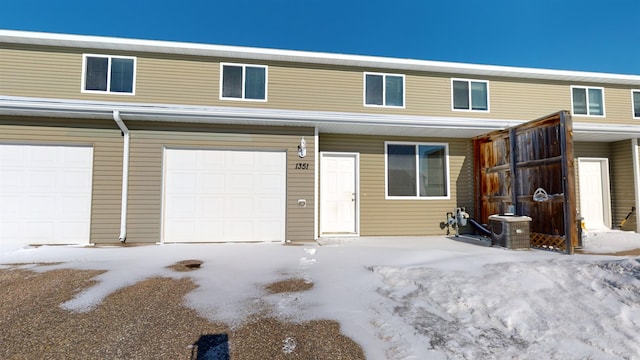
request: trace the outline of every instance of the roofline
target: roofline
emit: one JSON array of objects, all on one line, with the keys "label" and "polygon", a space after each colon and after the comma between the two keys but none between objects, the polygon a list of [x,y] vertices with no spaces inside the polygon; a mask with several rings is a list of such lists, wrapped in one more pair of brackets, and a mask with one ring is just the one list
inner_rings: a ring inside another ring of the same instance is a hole
[{"label": "roofline", "polygon": [[0,30],[0,43],[4,43],[67,47],[138,52],[148,52],[245,59],[269,61],[277,61],[386,69],[461,74],[476,76],[491,76],[594,83],[633,85],[640,86],[640,76],[620,74],[532,68],[450,62],[357,55],[317,52],[246,47],[167,41],[80,35],[10,30]]}]

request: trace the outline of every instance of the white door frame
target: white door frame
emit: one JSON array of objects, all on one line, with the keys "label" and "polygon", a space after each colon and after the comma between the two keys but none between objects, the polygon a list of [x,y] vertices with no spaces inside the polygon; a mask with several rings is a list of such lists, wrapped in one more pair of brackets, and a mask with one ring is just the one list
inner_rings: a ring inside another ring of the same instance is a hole
[{"label": "white door frame", "polygon": [[[611,229],[612,224],[611,221],[611,204],[610,185],[609,162],[609,158],[600,158],[582,157],[578,159],[578,169],[579,173],[578,180],[580,183],[580,172],[581,164],[585,162],[599,162],[601,171],[602,196],[603,214],[604,219],[603,220],[604,225]],[[582,192],[582,187],[580,187],[580,209],[582,210],[583,199]]]},{"label": "white door frame", "polygon": [[[319,221],[319,231],[320,237],[354,236],[360,236],[360,184],[359,175],[360,171],[359,166],[359,159],[360,154],[356,152],[320,152],[320,189],[322,189],[323,173],[324,169],[323,164],[325,156],[348,156],[354,158],[354,183],[355,189],[354,224],[355,226],[354,233],[328,233],[323,231],[321,224],[322,224],[322,220]],[[320,190],[320,209],[319,213],[322,214],[323,200],[323,194]]]}]

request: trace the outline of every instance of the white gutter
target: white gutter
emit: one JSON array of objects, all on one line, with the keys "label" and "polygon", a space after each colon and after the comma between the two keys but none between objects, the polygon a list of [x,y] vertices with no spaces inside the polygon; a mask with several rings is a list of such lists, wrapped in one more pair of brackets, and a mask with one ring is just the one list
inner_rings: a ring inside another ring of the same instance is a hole
[{"label": "white gutter", "polygon": [[119,241],[123,243],[126,241],[127,233],[127,216],[128,194],[128,181],[129,157],[130,149],[129,151],[130,139],[129,130],[123,121],[120,116],[120,112],[114,109],[113,114],[113,118],[121,130],[124,138],[123,145],[123,158],[122,181],[121,217],[121,221]]}]

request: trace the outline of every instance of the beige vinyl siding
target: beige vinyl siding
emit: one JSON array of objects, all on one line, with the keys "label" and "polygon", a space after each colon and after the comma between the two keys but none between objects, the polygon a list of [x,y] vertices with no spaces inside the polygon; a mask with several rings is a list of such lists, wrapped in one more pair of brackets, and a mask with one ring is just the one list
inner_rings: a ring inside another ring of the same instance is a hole
[{"label": "beige vinyl siding", "polygon": [[458,205],[473,209],[473,183],[468,180],[472,171],[472,148],[470,140],[449,140],[449,158],[451,193],[450,199],[440,200],[385,200],[385,170],[384,147],[385,141],[428,142],[443,143],[442,139],[345,135],[329,134],[320,134],[320,151],[337,152],[356,152],[360,154],[360,235],[366,236],[421,235],[435,235],[444,234],[444,230],[440,229],[440,222],[444,221],[446,212],[451,211]]},{"label": "beige vinyl siding", "polygon": [[[39,126],[21,126],[15,125],[16,119],[0,117],[0,142],[9,143],[37,144],[84,145],[93,145],[93,165],[90,239],[90,243],[117,243],[119,238],[122,180],[122,158],[123,140],[119,130],[105,128],[84,128],[87,124],[77,120],[65,119],[20,119],[19,122]],[[64,124],[71,127],[58,126]]]},{"label": "beige vinyl siding", "polygon": [[[163,147],[191,148],[196,149],[257,150],[287,150],[287,212],[286,239],[293,241],[314,241],[314,172],[315,160],[313,156],[314,142],[313,129],[301,128],[258,128],[198,125],[194,124],[171,124],[128,122],[131,132],[131,151],[128,224],[128,242],[156,243],[161,240],[162,205]],[[307,143],[307,156],[301,160],[297,155],[297,147],[303,135]],[[304,162],[309,164],[309,170],[295,170],[296,162]],[[303,208],[298,206],[298,199],[307,199],[307,206]],[[181,127],[183,131],[175,131],[174,127]]]},{"label": "beige vinyl siding", "polygon": [[[610,162],[611,174],[610,172],[611,182],[612,212],[612,228],[616,228],[636,204],[636,196],[634,182],[634,168],[633,159],[634,151],[631,139],[617,142],[611,144],[612,156]],[[636,231],[636,217],[634,213],[625,224],[622,230],[627,230]]]},{"label": "beige vinyl siding", "polygon": [[614,123],[637,123],[637,120],[633,121],[633,111],[630,87],[621,87],[607,86],[605,89],[605,112],[607,121]]},{"label": "beige vinyl siding", "polygon": [[[101,50],[3,44],[0,50],[0,94],[6,95],[125,102],[160,103],[212,106],[243,107],[340,112],[352,112],[428,116],[445,116],[502,119],[531,120],[563,109],[571,110],[571,85],[590,86],[603,86],[603,84],[592,84],[497,77],[479,77],[456,74],[403,71],[387,69],[276,62],[259,62],[242,59],[227,59],[165,54],[106,51]],[[86,53],[137,56],[135,95],[81,93],[82,57]],[[268,102],[219,100],[220,62],[267,65],[268,69]],[[365,107],[363,103],[363,75],[365,71],[405,74],[405,108]],[[489,81],[490,112],[452,111],[451,98],[451,78]],[[630,87],[604,85],[606,118],[575,116],[574,122],[608,122],[624,124],[637,123],[632,119]]]},{"label": "beige vinyl siding", "polygon": [[78,97],[81,89],[81,82],[82,56],[78,56],[75,52],[64,49],[2,44],[0,50],[0,94],[5,95],[40,97],[56,97],[63,98]]},{"label": "beige vinyl siding", "polygon": [[[203,58],[159,57],[151,57],[146,54],[138,55],[137,66],[136,101],[156,103],[195,105],[211,105],[218,99],[219,79],[219,63]],[[125,97],[124,101],[131,101]]]}]

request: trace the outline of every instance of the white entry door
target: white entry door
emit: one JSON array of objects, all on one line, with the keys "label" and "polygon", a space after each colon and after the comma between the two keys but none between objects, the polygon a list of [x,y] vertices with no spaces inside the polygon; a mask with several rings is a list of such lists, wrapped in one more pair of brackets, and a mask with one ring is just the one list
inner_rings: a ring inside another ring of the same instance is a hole
[{"label": "white entry door", "polygon": [[14,144],[0,144],[0,243],[41,244],[88,244],[90,240],[90,231],[92,184],[93,148],[89,146],[57,146]]},{"label": "white entry door", "polygon": [[358,226],[358,167],[359,153],[329,153],[325,152],[321,154],[320,205],[320,235],[357,235],[359,231]]},{"label": "white entry door", "polygon": [[286,152],[278,151],[195,150],[191,149],[165,149],[164,164],[164,182],[163,237],[165,242],[285,241],[286,207]]},{"label": "white entry door", "polygon": [[580,205],[580,214],[583,218],[585,228],[590,230],[611,228],[611,220],[609,180],[608,159],[604,158],[578,158]]}]

